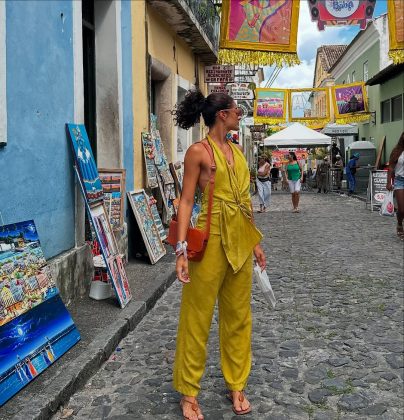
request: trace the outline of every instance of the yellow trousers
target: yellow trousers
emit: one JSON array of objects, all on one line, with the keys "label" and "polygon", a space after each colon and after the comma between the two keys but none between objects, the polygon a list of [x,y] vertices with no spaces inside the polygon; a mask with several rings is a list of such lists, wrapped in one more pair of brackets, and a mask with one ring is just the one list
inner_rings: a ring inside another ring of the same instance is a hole
[{"label": "yellow trousers", "polygon": [[216,300],[218,300],[219,318],[219,335],[222,372],[228,389],[234,391],[243,390],[246,385],[251,366],[251,336],[252,324],[250,300],[251,296],[252,270],[252,258],[248,258],[241,269],[235,275],[229,264],[223,249],[220,236],[211,234],[208,243],[203,260],[199,262],[190,262],[189,273],[191,282],[183,286],[174,369],[174,388],[183,395],[192,396],[197,396],[200,389],[200,381],[204,371],[206,359],[206,347]]}]

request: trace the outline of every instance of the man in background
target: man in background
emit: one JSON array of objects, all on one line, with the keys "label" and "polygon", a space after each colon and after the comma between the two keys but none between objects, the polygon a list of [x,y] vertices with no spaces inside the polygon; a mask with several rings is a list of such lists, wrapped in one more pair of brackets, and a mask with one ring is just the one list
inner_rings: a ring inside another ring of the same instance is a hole
[{"label": "man in background", "polygon": [[319,194],[322,190],[325,194],[326,193],[328,192],[328,177],[330,165],[327,156],[325,156],[323,160],[323,162],[318,165],[316,174],[317,180],[318,192]]}]

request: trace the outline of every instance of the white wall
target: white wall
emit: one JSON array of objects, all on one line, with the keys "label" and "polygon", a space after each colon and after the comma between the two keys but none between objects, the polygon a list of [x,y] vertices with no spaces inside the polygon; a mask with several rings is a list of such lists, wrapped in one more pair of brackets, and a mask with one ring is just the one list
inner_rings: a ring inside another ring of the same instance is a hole
[{"label": "white wall", "polygon": [[6,5],[6,2],[0,1],[0,144],[7,141],[7,111],[6,88],[6,13],[5,9]]}]

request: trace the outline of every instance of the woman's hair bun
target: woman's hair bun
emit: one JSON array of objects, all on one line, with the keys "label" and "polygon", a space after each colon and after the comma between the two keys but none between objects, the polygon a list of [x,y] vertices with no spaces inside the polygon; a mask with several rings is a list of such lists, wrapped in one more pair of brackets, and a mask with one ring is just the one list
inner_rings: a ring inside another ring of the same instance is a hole
[{"label": "woman's hair bun", "polygon": [[196,124],[200,119],[200,117],[205,105],[206,99],[202,93],[199,89],[194,89],[188,91],[183,101],[176,105],[176,108],[171,112],[174,116],[175,123],[180,127],[187,130]]}]

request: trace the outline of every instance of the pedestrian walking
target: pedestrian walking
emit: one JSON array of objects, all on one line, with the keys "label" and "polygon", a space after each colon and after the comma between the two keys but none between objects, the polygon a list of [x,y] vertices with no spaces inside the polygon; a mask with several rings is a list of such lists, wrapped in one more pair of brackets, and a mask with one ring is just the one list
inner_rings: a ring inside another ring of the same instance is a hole
[{"label": "pedestrian walking", "polygon": [[279,175],[280,171],[278,165],[275,163],[272,168],[271,167],[270,174],[271,184],[272,190],[277,190],[277,186],[279,178]]},{"label": "pedestrian walking", "polygon": [[346,174],[349,186],[349,190],[348,194],[350,195],[354,193],[355,192],[356,182],[356,178],[355,176],[357,168],[358,170],[357,162],[360,156],[360,154],[356,152],[351,155],[351,156],[346,167]]},{"label": "pedestrian walking", "polygon": [[323,192],[326,193],[328,192],[329,172],[330,165],[327,156],[325,156],[323,160],[319,165],[316,172],[318,192],[319,193]]},{"label": "pedestrian walking", "polygon": [[292,211],[296,213],[300,211],[299,206],[300,195],[301,183],[303,179],[303,171],[300,165],[297,160],[296,154],[294,152],[290,152],[288,156],[289,161],[286,167],[286,176],[289,187],[289,191],[291,192],[292,198],[292,203],[293,209]]},{"label": "pedestrian walking", "polygon": [[269,174],[270,176],[270,166],[269,159],[265,156],[260,156],[258,161],[257,180],[257,187],[260,205],[259,213],[265,212],[268,207],[269,207],[271,195],[271,184]]},{"label": "pedestrian walking", "polygon": [[336,155],[335,170],[335,181],[337,188],[338,192],[339,191],[341,190],[343,175],[343,163],[342,159],[340,155]]},{"label": "pedestrian walking", "polygon": [[[251,332],[252,328],[250,303],[252,280],[252,253],[263,270],[266,265],[265,255],[259,243],[263,236],[254,225],[249,187],[249,172],[246,160],[240,147],[226,140],[226,133],[231,130],[238,130],[242,113],[230,96],[223,93],[212,93],[206,99],[198,89],[189,92],[174,112],[176,124],[186,130],[199,122],[201,114],[210,133],[201,142],[191,145],[186,154],[183,187],[178,213],[178,235],[176,269],[178,279],[184,284],[182,295],[174,368],[174,388],[183,395],[180,403],[184,418],[193,420],[204,419],[196,398],[200,390],[200,383],[205,367],[207,342],[216,300],[218,299],[221,363],[222,371],[235,415],[245,414],[251,411],[251,406],[244,393],[251,367]],[[208,217],[209,199],[207,193],[211,187],[211,157],[205,147],[212,149],[216,166],[209,238],[203,258],[200,262],[188,261],[186,239],[196,186],[204,191],[201,211],[197,227],[205,230]]]},{"label": "pedestrian walking", "polygon": [[389,160],[389,168],[386,189],[392,192],[393,188],[397,204],[397,210],[396,214],[397,220],[397,224],[396,231],[399,238],[404,240],[404,230],[403,226],[404,212],[404,131],[401,135],[397,144],[392,151]]}]

